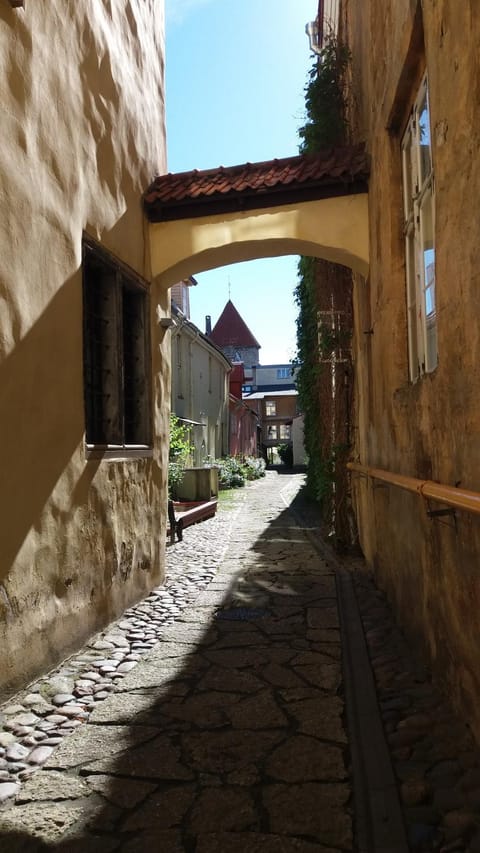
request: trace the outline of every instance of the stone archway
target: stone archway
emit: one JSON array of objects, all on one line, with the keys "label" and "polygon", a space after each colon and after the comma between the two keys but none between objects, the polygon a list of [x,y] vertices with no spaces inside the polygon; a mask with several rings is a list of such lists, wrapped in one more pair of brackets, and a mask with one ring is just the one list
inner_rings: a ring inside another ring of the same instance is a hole
[{"label": "stone archway", "polygon": [[[328,315],[329,328],[348,337],[350,330],[339,326],[336,317],[347,314],[346,310],[338,310],[345,288],[343,278],[348,268],[364,276],[368,275],[369,249],[368,197],[367,190],[368,166],[363,146],[354,146],[283,159],[232,167],[165,175],[157,178],[145,193],[144,206],[149,222],[151,273],[157,287],[162,290],[201,272],[233,263],[261,258],[296,254],[323,259],[326,269],[334,265],[335,275],[330,275],[327,311],[319,302],[317,307],[319,324],[323,315]],[[340,438],[335,428],[339,397],[336,388],[347,388],[352,371],[346,368],[345,357],[338,361],[332,349],[328,370],[324,370],[323,406],[331,424],[325,432],[328,440],[322,450],[322,459],[337,459],[336,447]],[[332,513],[336,513],[337,501],[332,506]],[[349,423],[350,409],[345,420]]]},{"label": "stone archway", "polygon": [[231,263],[259,258],[291,254],[311,255],[348,266],[364,275],[368,273],[368,227],[367,160],[362,146],[335,149],[325,152],[233,167],[158,176],[145,195],[143,204],[150,223],[150,251],[152,276],[163,289],[190,275]]},{"label": "stone archway", "polygon": [[151,224],[150,232],[152,275],[162,287],[168,287],[190,275],[236,262],[285,255],[309,255],[342,264],[366,276],[368,269],[368,219],[367,194],[362,194],[275,208],[198,218],[193,218]]}]

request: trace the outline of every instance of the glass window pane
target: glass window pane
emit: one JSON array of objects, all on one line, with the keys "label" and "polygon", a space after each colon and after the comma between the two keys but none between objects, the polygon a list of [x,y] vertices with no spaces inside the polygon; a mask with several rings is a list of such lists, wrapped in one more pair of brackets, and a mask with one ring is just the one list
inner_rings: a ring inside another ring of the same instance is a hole
[{"label": "glass window pane", "polygon": [[430,123],[428,95],[425,87],[424,93],[419,103],[418,114],[418,118],[420,145],[420,180],[422,185],[430,174],[432,166],[431,161],[431,146]]},{"label": "glass window pane", "polygon": [[425,194],[422,200],[420,208],[420,228],[421,250],[423,269],[423,284],[425,295],[425,313],[427,317],[435,314],[435,257],[434,240],[433,217],[433,201],[431,192],[430,191]]},{"label": "glass window pane", "polygon": [[425,296],[426,316],[429,317],[435,314],[435,284],[434,261],[434,250],[430,250],[424,254],[425,266],[425,273],[427,280],[427,285],[425,289]]},{"label": "glass window pane", "polygon": [[437,340],[435,286],[435,257],[433,211],[433,199],[432,194],[429,190],[423,198],[420,208],[420,227],[423,289],[424,295],[423,302],[425,314],[425,370],[429,372],[435,369],[437,362]]}]

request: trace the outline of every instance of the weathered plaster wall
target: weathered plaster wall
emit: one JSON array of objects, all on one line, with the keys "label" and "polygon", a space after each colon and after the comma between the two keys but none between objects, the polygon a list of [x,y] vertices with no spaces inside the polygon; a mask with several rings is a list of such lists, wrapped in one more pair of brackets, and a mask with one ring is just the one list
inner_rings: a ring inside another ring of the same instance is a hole
[{"label": "weathered plaster wall", "polygon": [[154,446],[153,458],[127,461],[86,461],[84,447],[81,245],[84,230],[148,280],[149,276],[140,196],[155,172],[165,167],[163,81],[164,21],[162,0],[50,0],[46,3],[26,2],[23,10],[0,2],[0,448],[1,493],[0,600],[0,691],[5,692],[49,666],[162,578],[167,427],[162,403],[169,398],[169,360],[167,342],[157,333],[156,312],[167,313],[167,293],[151,288]]},{"label": "weathered plaster wall", "polygon": [[[365,464],[480,491],[480,408],[478,402],[480,332],[478,322],[480,304],[478,203],[480,176],[478,107],[480,95],[480,20],[473,2],[423,0],[424,52],[420,30],[413,25],[421,6],[412,0],[344,0],[343,19],[352,52],[353,132],[366,138],[372,164],[369,200],[370,224],[370,277],[367,281],[357,276],[355,288],[357,407],[356,456]],[[377,487],[363,479],[355,479],[359,526],[363,549],[393,601],[404,625],[424,642],[435,667],[480,734],[480,664],[478,634],[480,519],[458,512],[455,526],[451,519],[431,520],[421,499],[392,487]],[[408,380],[404,252],[402,225],[400,138],[425,65],[429,76],[436,197],[436,284],[439,364],[435,372],[412,384]]]}]

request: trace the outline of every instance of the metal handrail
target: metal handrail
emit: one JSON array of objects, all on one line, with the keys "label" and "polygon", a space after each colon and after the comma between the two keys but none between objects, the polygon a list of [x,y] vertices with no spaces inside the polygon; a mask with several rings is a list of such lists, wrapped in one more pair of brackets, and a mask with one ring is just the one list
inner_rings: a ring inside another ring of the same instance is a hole
[{"label": "metal handrail", "polygon": [[476,514],[480,514],[480,493],[473,491],[442,484],[429,480],[423,480],[391,472],[385,470],[362,465],[358,463],[349,462],[346,466],[349,470],[390,484],[411,492],[416,493],[423,497],[466,511]]}]

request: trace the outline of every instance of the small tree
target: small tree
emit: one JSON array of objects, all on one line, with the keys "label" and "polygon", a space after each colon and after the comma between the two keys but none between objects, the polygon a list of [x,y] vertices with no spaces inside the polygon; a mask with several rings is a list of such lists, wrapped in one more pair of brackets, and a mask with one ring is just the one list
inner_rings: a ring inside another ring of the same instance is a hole
[{"label": "small tree", "polygon": [[192,454],[193,448],[190,442],[188,428],[180,422],[179,418],[175,415],[171,413],[170,420],[169,466],[168,473],[168,491],[170,499],[174,496],[175,490],[183,475],[183,471]]},{"label": "small tree", "polygon": [[277,451],[283,465],[289,467],[293,467],[293,449],[291,445],[287,444],[281,444],[277,446]]}]

